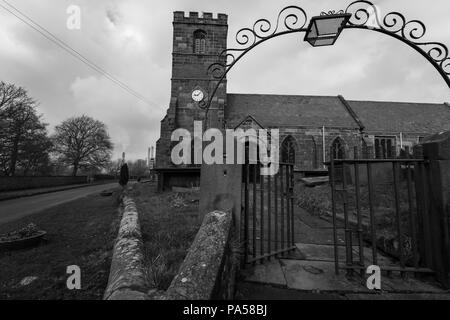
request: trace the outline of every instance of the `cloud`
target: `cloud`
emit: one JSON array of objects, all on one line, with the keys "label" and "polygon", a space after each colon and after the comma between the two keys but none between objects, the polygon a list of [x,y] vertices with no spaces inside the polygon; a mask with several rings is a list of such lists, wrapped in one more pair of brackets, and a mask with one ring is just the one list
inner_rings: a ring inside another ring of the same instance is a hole
[{"label": "cloud", "polygon": [[112,6],[106,9],[106,16],[111,23],[115,26],[118,26],[122,19],[122,16],[116,6]]},{"label": "cloud", "polygon": [[[76,78],[71,87],[72,94],[74,98],[74,107],[78,113],[85,114],[105,122],[108,126],[109,132],[116,146],[116,150],[125,151],[131,156],[136,157],[145,155],[146,148],[152,144],[152,138],[156,135],[159,128],[151,125],[160,121],[160,116],[148,111],[148,106],[144,103],[135,103],[131,97],[122,94],[120,90],[103,77],[98,77],[90,76],[86,78]],[[135,149],[136,144],[142,145],[142,149]]]},{"label": "cloud", "polygon": [[[31,95],[41,103],[39,109],[52,127],[69,117],[86,113],[106,123],[115,144],[114,158],[118,158],[124,150],[128,159],[145,158],[148,146],[154,145],[159,136],[160,123],[170,102],[170,91],[173,11],[202,11],[229,14],[229,47],[235,46],[235,34],[240,28],[251,26],[258,18],[266,18],[273,22],[281,8],[296,2],[291,0],[270,1],[252,0],[182,0],[150,1],[86,0],[38,1],[16,0],[13,4],[84,55],[151,101],[149,106],[65,52],[0,7],[0,61],[1,79],[26,87]],[[437,102],[450,101],[449,89],[436,71],[422,56],[398,41],[374,32],[345,29],[335,46],[326,48],[313,48],[303,41],[300,34],[282,37],[267,42],[253,51],[235,67],[228,77],[228,92],[333,95],[342,94],[349,99]],[[409,19],[421,19],[427,26],[426,40],[450,43],[450,29],[446,13],[450,6],[447,0],[435,0],[432,7],[424,0],[375,1],[384,14],[390,11],[400,11]],[[322,0],[318,1],[303,1],[301,5],[310,17],[323,11],[344,9],[350,0]],[[74,31],[66,29],[67,7],[73,3],[81,7],[82,29]]]}]

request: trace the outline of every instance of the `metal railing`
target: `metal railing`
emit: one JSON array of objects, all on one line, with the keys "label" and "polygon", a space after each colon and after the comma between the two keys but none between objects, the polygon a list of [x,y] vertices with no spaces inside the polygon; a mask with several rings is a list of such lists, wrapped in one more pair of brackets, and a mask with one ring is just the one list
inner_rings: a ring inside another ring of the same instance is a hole
[{"label": "metal railing", "polygon": [[[332,159],[328,164],[331,189],[335,266],[336,275],[341,268],[350,273],[357,271],[363,274],[368,265],[378,265],[383,270],[389,272],[397,271],[403,276],[406,272],[419,273],[432,273],[432,248],[429,225],[429,170],[427,161],[420,159],[358,159],[355,148],[355,159]],[[342,245],[339,240],[339,234],[343,232],[345,255],[345,264],[341,264],[339,260],[339,250]],[[393,258],[393,263],[386,261],[385,257]],[[381,257],[379,251],[384,253]]]},{"label": "metal railing", "polygon": [[260,175],[260,164],[245,164],[243,172],[243,226],[244,244],[245,248],[244,253],[244,263],[254,263],[258,261],[263,261],[275,256],[281,256],[291,250],[295,249],[294,204],[293,190],[294,182],[294,164],[280,163],[278,173],[272,176]]}]

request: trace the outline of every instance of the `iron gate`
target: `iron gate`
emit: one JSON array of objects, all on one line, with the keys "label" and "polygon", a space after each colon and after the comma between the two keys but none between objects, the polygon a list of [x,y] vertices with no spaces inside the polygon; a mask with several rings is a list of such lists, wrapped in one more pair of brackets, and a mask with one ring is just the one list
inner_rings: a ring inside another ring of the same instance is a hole
[{"label": "iron gate", "polygon": [[294,185],[294,164],[280,163],[278,174],[271,176],[266,176],[260,175],[261,166],[258,164],[245,164],[243,170],[243,216],[242,223],[244,240],[244,263],[255,263],[275,256],[282,255],[291,250],[295,250],[294,209],[293,187]]},{"label": "iron gate", "polygon": [[[398,272],[403,276],[406,272],[419,273],[433,273],[433,251],[430,233],[430,225],[429,210],[430,206],[429,187],[430,180],[428,162],[422,159],[357,159],[356,155],[354,159],[333,159],[328,163],[331,191],[335,265],[335,271],[338,275],[340,269],[344,269],[349,273],[356,271],[363,274],[369,265],[378,265],[382,271],[393,272]],[[340,263],[340,252],[344,257],[344,263]],[[379,252],[385,253],[380,257]],[[343,255],[342,249],[346,251]]]}]

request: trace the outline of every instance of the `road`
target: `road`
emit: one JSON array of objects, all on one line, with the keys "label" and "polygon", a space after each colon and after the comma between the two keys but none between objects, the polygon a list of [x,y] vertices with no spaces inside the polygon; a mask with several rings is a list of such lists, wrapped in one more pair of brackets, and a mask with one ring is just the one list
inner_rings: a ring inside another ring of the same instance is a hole
[{"label": "road", "polygon": [[74,189],[38,195],[9,200],[0,201],[0,224],[12,221],[38,212],[51,207],[90,195],[90,194],[100,192],[107,189],[117,188],[118,186],[117,182],[106,184],[96,185]]}]

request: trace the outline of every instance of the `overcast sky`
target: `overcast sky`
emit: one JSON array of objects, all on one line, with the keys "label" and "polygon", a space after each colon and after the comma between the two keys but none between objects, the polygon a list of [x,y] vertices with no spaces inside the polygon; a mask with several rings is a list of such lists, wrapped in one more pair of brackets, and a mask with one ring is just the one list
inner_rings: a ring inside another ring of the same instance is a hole
[{"label": "overcast sky", "polygon": [[[242,27],[250,26],[261,17],[274,21],[280,9],[287,5],[297,5],[303,7],[311,17],[323,11],[344,9],[351,0],[284,0],[280,1],[232,0],[167,0],[161,1],[125,0],[6,0],[91,60],[147,98],[151,105],[142,102],[64,51],[0,7],[0,80],[11,82],[26,88],[32,96],[40,102],[39,110],[50,125],[50,130],[67,117],[86,114],[106,123],[115,145],[114,158],[118,158],[124,150],[128,159],[145,158],[147,147],[154,145],[159,136],[160,122],[168,108],[170,96],[172,23],[173,11],[193,11],[229,14],[229,48],[234,46],[234,34]],[[313,48],[301,40],[303,35],[290,35],[266,42],[240,62],[229,74],[228,93],[258,93],[316,95],[344,95],[347,99],[428,102],[450,102],[450,91],[436,70],[420,55],[399,41],[378,33],[358,30],[346,30],[333,47]],[[409,19],[421,19],[427,27],[426,40],[443,42],[450,47],[450,2],[446,0],[427,1],[421,0],[374,0],[384,14],[390,11],[400,11]],[[71,4],[81,7],[81,30],[70,30],[66,28],[67,9]]]}]

